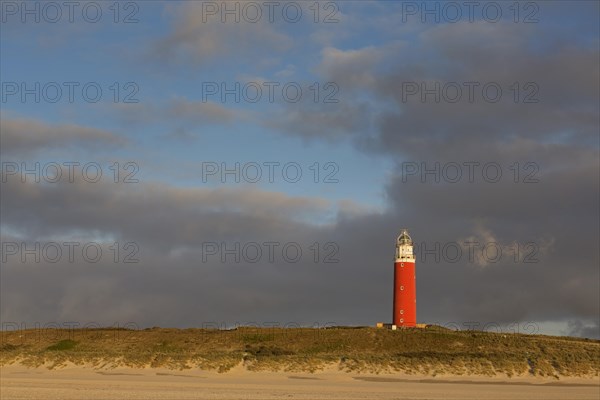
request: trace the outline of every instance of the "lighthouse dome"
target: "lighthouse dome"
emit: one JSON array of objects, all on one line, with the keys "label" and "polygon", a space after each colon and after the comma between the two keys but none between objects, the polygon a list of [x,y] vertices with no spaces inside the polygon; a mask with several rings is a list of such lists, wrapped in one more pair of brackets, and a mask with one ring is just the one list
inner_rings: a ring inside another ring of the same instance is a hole
[{"label": "lighthouse dome", "polygon": [[398,244],[402,245],[403,244],[413,245],[412,244],[412,240],[406,229],[403,229],[401,232],[400,236],[398,238]]}]

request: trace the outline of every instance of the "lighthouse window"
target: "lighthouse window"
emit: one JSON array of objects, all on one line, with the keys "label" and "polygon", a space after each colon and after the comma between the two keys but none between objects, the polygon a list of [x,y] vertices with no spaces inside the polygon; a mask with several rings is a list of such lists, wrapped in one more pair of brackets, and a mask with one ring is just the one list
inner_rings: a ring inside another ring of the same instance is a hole
[{"label": "lighthouse window", "polygon": [[405,322],[404,321],[401,317],[400,322],[401,323]]},{"label": "lighthouse window", "polygon": [[403,315],[404,311],[405,310],[400,310],[400,314]]},{"label": "lighthouse window", "polygon": [[404,263],[401,263],[401,267],[404,267]]},{"label": "lighthouse window", "polygon": [[400,286],[400,290],[404,290],[404,287],[402,286]]}]

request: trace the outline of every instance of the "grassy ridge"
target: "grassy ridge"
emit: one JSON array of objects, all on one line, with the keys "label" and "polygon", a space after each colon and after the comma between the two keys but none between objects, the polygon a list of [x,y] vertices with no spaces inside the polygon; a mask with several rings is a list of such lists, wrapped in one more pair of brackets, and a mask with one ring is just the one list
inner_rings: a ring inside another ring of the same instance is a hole
[{"label": "grassy ridge", "polygon": [[335,328],[321,329],[299,328],[247,328],[230,330],[188,329],[169,329],[155,328],[143,330],[107,329],[61,330],[26,330],[1,333],[0,350],[0,365],[19,363],[32,366],[49,365],[57,368],[67,362],[91,364],[99,368],[111,368],[121,366],[142,367],[146,366],[179,369],[197,368],[225,372],[241,363],[249,370],[316,371],[335,364],[341,370],[349,372],[387,372],[400,371],[411,374],[433,375],[447,373],[458,375],[488,375],[504,374],[508,376],[525,375],[560,378],[570,376],[600,376],[600,341],[596,340],[521,334],[502,334],[474,331],[453,331],[437,327],[396,331],[372,328]]}]

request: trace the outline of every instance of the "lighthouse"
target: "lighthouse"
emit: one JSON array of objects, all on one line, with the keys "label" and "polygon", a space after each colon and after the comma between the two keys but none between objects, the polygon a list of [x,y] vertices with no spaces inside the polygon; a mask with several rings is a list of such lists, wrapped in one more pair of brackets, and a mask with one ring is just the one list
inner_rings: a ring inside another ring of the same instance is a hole
[{"label": "lighthouse", "polygon": [[393,325],[400,327],[416,327],[416,287],[415,258],[413,252],[413,243],[407,229],[402,229],[397,239],[396,244],[394,271]]}]

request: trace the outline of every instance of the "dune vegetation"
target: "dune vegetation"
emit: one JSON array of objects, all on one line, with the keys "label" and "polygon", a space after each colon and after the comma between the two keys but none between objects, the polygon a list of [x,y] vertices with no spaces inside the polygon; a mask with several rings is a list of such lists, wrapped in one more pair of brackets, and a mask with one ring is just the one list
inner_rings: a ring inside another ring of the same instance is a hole
[{"label": "dune vegetation", "polygon": [[520,334],[496,333],[476,331],[455,331],[433,326],[423,329],[407,329],[395,331],[366,327],[339,327],[323,329],[301,328],[265,328],[243,327],[231,330],[150,328],[143,330],[116,329],[112,328],[64,330],[57,329],[8,331],[1,332],[0,353],[0,365],[19,364],[35,367],[59,368],[68,364],[89,365],[99,369],[109,369],[119,367],[160,367],[180,370],[197,368],[225,373],[235,367],[241,367],[251,371],[278,371],[315,372],[332,366],[346,372],[365,373],[388,373],[399,372],[418,375],[435,376],[441,374],[495,376],[500,375],[509,377],[524,376],[547,377],[558,379],[562,377],[598,377],[600,370],[600,340]]}]

